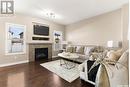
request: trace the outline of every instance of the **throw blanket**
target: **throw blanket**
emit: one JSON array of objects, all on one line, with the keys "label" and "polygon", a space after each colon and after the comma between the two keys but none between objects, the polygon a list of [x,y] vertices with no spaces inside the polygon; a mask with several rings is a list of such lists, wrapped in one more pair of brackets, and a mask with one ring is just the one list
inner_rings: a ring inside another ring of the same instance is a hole
[{"label": "throw blanket", "polygon": [[96,77],[97,73],[98,70],[100,65],[99,64],[93,68],[92,68],[90,72],[89,71],[92,66],[93,65],[95,61],[88,60],[87,63],[87,68],[89,73],[88,74],[88,80],[95,82]]},{"label": "throw blanket", "polygon": [[98,71],[96,78],[96,82],[95,87],[110,87],[110,84],[108,74],[106,68],[103,64],[101,64]]},{"label": "throw blanket", "polygon": [[96,87],[110,87],[109,77],[108,76],[106,68],[103,64],[99,64],[93,68],[91,70],[89,69],[91,68],[95,61],[92,61],[88,60],[87,63],[88,72],[90,70],[90,71],[88,74],[88,78],[91,82],[92,81],[96,83],[95,86]]}]

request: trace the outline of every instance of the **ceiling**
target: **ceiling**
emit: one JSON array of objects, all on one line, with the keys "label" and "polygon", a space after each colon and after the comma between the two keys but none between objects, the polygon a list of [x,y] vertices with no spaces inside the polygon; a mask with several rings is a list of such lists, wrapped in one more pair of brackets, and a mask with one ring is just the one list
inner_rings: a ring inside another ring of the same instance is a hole
[{"label": "ceiling", "polygon": [[[85,19],[102,14],[107,12],[121,8],[122,5],[128,3],[129,0],[14,0],[15,8],[15,12],[18,13],[37,17],[42,18],[53,21],[60,24],[67,25],[81,20]],[[56,18],[54,19],[50,19],[44,16],[44,10],[50,10],[54,12],[56,14]]]}]

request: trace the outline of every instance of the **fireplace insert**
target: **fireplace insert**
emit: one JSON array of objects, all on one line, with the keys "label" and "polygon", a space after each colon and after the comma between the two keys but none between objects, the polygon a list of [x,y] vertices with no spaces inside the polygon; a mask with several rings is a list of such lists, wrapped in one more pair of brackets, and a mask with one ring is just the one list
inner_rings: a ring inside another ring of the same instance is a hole
[{"label": "fireplace insert", "polygon": [[35,60],[48,59],[48,48],[35,48]]}]

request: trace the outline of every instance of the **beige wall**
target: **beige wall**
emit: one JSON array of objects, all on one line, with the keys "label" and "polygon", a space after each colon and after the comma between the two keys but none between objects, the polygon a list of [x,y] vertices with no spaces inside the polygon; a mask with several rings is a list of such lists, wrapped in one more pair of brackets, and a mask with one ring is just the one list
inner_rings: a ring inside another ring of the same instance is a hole
[{"label": "beige wall", "polygon": [[[6,22],[19,24],[26,25],[26,34],[27,42],[30,42],[33,35],[33,29],[32,22],[35,22],[45,24],[50,26],[50,41],[53,41],[53,35],[52,35],[54,30],[58,30],[63,32],[63,37],[64,35],[64,27],[65,26],[61,25],[55,23],[40,19],[41,18],[35,18],[27,16],[21,15],[14,15],[16,16],[8,17],[0,17],[0,65],[3,64],[5,64],[19,62],[28,60],[28,50],[26,54],[20,55],[5,55],[5,24]],[[54,52],[53,53],[54,55]]]},{"label": "beige wall", "polygon": [[129,18],[129,5],[127,3],[125,6],[124,4],[121,10],[122,10],[122,34],[123,46],[124,50],[128,49],[129,44],[128,37],[128,32]]},{"label": "beige wall", "polygon": [[120,41],[122,40],[122,36],[120,35],[122,35],[121,22],[121,9],[120,9],[118,10],[117,10],[101,15],[88,19],[82,21],[66,26],[66,34],[65,32],[66,40],[68,41],[72,41],[73,44],[81,44],[79,45],[85,44],[98,45],[102,45],[106,46],[107,42],[107,41],[112,40],[116,41]]}]

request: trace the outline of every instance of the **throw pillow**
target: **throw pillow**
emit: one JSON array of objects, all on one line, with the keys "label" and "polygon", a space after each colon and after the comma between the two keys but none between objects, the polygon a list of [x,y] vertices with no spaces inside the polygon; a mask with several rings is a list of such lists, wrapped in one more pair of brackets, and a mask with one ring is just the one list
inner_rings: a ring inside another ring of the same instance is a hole
[{"label": "throw pillow", "polygon": [[84,51],[85,55],[91,55],[92,51],[93,53],[94,47],[85,47]]},{"label": "throw pillow", "polygon": [[128,50],[123,53],[118,61],[118,63],[116,65],[119,67],[117,68],[128,67],[128,61],[129,55],[129,51]]},{"label": "throw pillow", "polygon": [[76,53],[76,47],[73,47],[73,53]]},{"label": "throw pillow", "polygon": [[107,56],[108,50],[106,48],[103,52],[104,57],[107,58]]},{"label": "throw pillow", "polygon": [[76,49],[76,53],[83,54],[84,54],[84,47],[82,46],[77,46]]},{"label": "throw pillow", "polygon": [[122,54],[122,49],[118,50],[115,52],[117,57],[119,57],[120,58]]},{"label": "throw pillow", "polygon": [[67,47],[66,50],[66,52],[68,52],[72,53],[73,51],[73,47]]},{"label": "throw pillow", "polygon": [[96,60],[98,57],[98,53],[97,52],[93,52],[89,58],[91,60]]},{"label": "throw pillow", "polygon": [[121,50],[113,51],[111,51],[108,58],[113,61],[118,61],[122,54],[122,48]]},{"label": "throw pillow", "polygon": [[102,46],[97,46],[94,48],[94,52],[103,52],[104,51],[104,47]]},{"label": "throw pillow", "polygon": [[115,52],[113,51],[115,50],[110,50],[109,52],[108,50],[106,57],[109,58],[111,53]]}]

